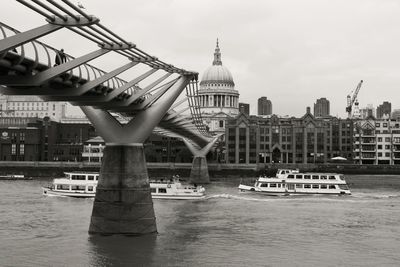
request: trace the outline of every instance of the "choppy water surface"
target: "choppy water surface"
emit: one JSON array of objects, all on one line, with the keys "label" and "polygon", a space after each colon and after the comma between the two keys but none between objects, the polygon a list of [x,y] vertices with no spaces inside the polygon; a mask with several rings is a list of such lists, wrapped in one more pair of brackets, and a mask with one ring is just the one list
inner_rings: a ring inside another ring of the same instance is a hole
[{"label": "choppy water surface", "polygon": [[207,199],[194,201],[154,200],[159,234],[139,237],[90,237],[87,232],[89,224],[93,200],[41,196],[41,186],[47,184],[46,180],[24,181],[0,181],[0,266],[400,266],[400,176],[349,176],[347,180],[353,192],[352,196],[267,197],[237,192],[238,179],[217,181],[207,186]]}]

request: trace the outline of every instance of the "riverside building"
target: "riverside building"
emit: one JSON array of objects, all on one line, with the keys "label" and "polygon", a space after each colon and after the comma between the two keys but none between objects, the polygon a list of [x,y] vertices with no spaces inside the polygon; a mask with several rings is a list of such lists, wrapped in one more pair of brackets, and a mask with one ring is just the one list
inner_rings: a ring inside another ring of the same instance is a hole
[{"label": "riverside building", "polygon": [[353,140],[354,146],[354,162],[363,165],[371,164],[376,165],[396,165],[400,164],[400,121],[392,120],[385,120],[379,119],[375,120],[372,116],[371,118],[356,121],[354,124],[354,136]]},{"label": "riverside building", "polygon": [[338,156],[345,157],[351,161],[353,153],[353,121],[349,119],[339,119],[334,117],[324,118],[317,118],[312,115],[308,107],[306,113],[302,118],[286,117],[279,117],[275,115],[268,117],[249,116],[242,114],[227,121],[226,132],[226,147],[227,153],[226,162],[239,164],[264,163],[326,163],[332,158]]}]

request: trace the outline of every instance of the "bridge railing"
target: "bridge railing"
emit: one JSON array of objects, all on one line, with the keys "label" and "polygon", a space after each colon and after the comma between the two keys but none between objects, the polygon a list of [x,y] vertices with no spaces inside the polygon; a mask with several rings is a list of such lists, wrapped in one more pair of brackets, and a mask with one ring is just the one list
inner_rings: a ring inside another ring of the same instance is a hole
[{"label": "bridge railing", "polygon": [[[61,63],[60,51],[57,49],[39,41],[32,41],[15,48],[9,52],[15,53],[16,58],[13,62],[14,65],[18,65],[26,58],[32,59],[34,63],[31,69],[35,69],[40,64],[44,64],[46,68],[50,68],[56,65],[56,57]],[[76,83],[83,83],[97,78],[107,73],[106,72],[90,64],[86,63],[79,66],[67,72],[66,75],[70,77],[74,76],[77,77]],[[21,32],[10,26],[0,22],[0,39],[3,39]],[[103,86],[112,89],[116,89],[126,83],[126,81],[118,77],[114,77],[101,84]],[[64,53],[67,61],[75,59],[76,58],[66,53]],[[131,95],[135,92],[131,86],[125,93]],[[0,54],[0,60],[6,57],[7,52]]]}]

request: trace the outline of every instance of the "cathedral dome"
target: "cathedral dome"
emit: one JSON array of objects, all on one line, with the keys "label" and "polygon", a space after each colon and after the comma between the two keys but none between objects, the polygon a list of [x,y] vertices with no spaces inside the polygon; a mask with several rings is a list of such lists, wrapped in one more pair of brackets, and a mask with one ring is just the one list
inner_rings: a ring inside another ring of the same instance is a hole
[{"label": "cathedral dome", "polygon": [[215,84],[222,84],[220,83],[226,84],[234,87],[234,83],[233,78],[230,72],[226,67],[222,65],[221,56],[219,45],[217,39],[217,45],[215,50],[214,57],[213,65],[207,68],[205,72],[204,72],[201,80],[200,85]]}]

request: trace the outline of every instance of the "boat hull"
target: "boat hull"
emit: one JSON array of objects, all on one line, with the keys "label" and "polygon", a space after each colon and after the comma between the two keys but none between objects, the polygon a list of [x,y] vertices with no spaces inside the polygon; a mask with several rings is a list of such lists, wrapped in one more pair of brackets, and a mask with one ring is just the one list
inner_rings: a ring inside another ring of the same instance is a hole
[{"label": "boat hull", "polygon": [[274,191],[260,190],[260,189],[253,186],[244,185],[240,184],[238,188],[240,192],[250,192],[264,195],[273,196],[279,196],[300,195],[350,195],[352,194],[348,191],[342,190],[334,190],[325,192],[299,191]]},{"label": "boat hull", "polygon": [[71,192],[57,191],[47,188],[42,188],[43,192],[43,195],[54,196],[63,196],[67,197],[84,198],[93,198],[95,197],[95,193],[79,192]]},{"label": "boat hull", "polygon": [[[93,198],[95,197],[95,193],[88,193],[84,192],[80,193],[76,192],[71,192],[57,191],[47,188],[42,188],[43,192],[43,195],[54,196],[74,197],[77,198]],[[193,195],[183,195],[185,194],[179,195],[163,195],[153,194],[152,192],[152,198],[155,199],[168,199],[183,200],[187,200],[200,199],[205,198],[205,194]]]}]

